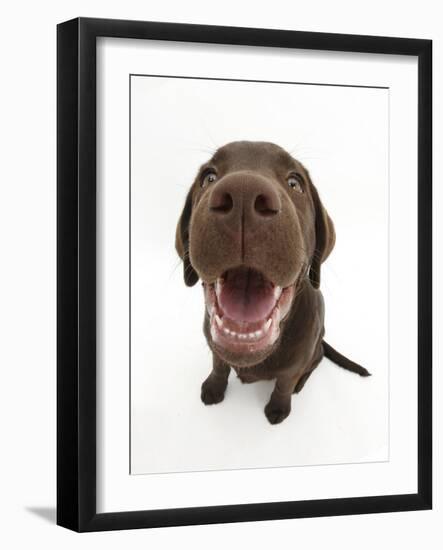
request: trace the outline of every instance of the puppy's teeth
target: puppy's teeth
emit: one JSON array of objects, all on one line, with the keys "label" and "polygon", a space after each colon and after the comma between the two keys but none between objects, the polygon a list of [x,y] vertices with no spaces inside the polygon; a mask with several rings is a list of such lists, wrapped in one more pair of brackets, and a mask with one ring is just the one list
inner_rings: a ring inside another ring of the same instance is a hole
[{"label": "puppy's teeth", "polygon": [[230,334],[230,330],[228,328],[224,327],[223,329],[226,334]]},{"label": "puppy's teeth", "polygon": [[244,334],[239,334],[239,338],[243,340],[246,339],[246,335]]},{"label": "puppy's teeth", "polygon": [[221,283],[220,279],[217,279],[215,283],[215,290],[217,297],[219,297],[221,290]]},{"label": "puppy's teeth", "polygon": [[282,288],[278,286],[277,285],[274,289],[274,296],[275,300],[278,300],[280,297],[282,293]]},{"label": "puppy's teeth", "polygon": [[222,321],[220,317],[216,314],[215,315],[215,320],[219,328],[223,327],[222,326]]},{"label": "puppy's teeth", "polygon": [[272,318],[269,318],[267,322],[266,322],[264,326],[263,331],[265,334],[269,329],[270,327],[272,322]]},{"label": "puppy's teeth", "polygon": [[258,330],[254,333],[256,338],[260,338],[262,335],[262,331],[260,330]]}]

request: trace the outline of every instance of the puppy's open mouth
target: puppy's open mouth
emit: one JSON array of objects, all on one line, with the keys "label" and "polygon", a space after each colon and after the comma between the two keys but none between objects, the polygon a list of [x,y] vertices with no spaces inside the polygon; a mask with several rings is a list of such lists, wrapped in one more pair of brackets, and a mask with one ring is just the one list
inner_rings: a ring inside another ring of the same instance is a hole
[{"label": "puppy's open mouth", "polygon": [[233,352],[244,353],[252,353],[261,351],[272,345],[278,338],[280,331],[280,322],[288,314],[294,293],[294,285],[284,288],[274,284],[261,273],[253,269],[244,266],[228,270],[212,284],[204,284],[206,305],[210,320],[210,328],[212,340],[216,345]]}]

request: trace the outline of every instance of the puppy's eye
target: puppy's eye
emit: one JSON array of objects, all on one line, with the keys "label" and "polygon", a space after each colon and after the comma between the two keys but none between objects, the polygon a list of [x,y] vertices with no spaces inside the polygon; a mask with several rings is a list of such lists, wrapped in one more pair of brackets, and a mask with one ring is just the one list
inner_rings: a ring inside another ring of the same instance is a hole
[{"label": "puppy's eye", "polygon": [[302,193],[304,192],[303,185],[303,180],[301,175],[299,174],[291,174],[288,178],[288,185],[293,189],[298,192]]},{"label": "puppy's eye", "polygon": [[205,187],[210,184],[215,182],[217,179],[217,174],[213,171],[212,170],[205,173],[201,181],[201,187]]}]

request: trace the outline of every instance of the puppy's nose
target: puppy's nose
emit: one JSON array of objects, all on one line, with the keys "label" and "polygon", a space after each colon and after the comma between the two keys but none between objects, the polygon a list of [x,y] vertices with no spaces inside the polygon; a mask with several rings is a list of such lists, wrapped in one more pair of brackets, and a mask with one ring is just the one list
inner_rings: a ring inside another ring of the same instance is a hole
[{"label": "puppy's nose", "polygon": [[273,216],[279,213],[281,206],[280,199],[277,193],[273,188],[269,186],[270,188],[261,190],[255,197],[253,201],[253,207],[256,215],[264,217],[268,217]]},{"label": "puppy's nose", "polygon": [[211,212],[220,216],[235,215],[243,215],[251,221],[272,217],[278,214],[281,209],[281,203],[279,195],[273,184],[261,176],[247,175],[239,175],[226,176],[214,185],[209,201],[209,208]]},{"label": "puppy's nose", "polygon": [[234,201],[232,197],[232,192],[224,188],[227,186],[221,185],[214,189],[210,196],[209,205],[210,210],[215,213],[224,214],[230,213],[234,206]]}]

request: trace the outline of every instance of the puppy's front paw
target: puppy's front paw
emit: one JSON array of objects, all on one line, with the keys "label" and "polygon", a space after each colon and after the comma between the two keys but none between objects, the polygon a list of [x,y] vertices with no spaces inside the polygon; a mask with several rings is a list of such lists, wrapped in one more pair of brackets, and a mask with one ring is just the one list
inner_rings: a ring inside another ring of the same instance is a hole
[{"label": "puppy's front paw", "polygon": [[201,387],[201,399],[205,405],[217,404],[223,401],[226,388],[227,384],[223,381],[214,378],[210,375],[203,383]]},{"label": "puppy's front paw", "polygon": [[291,410],[291,403],[290,399],[287,403],[275,402],[271,399],[265,407],[264,411],[266,416],[268,420],[271,424],[276,424],[280,423],[290,414]]}]

